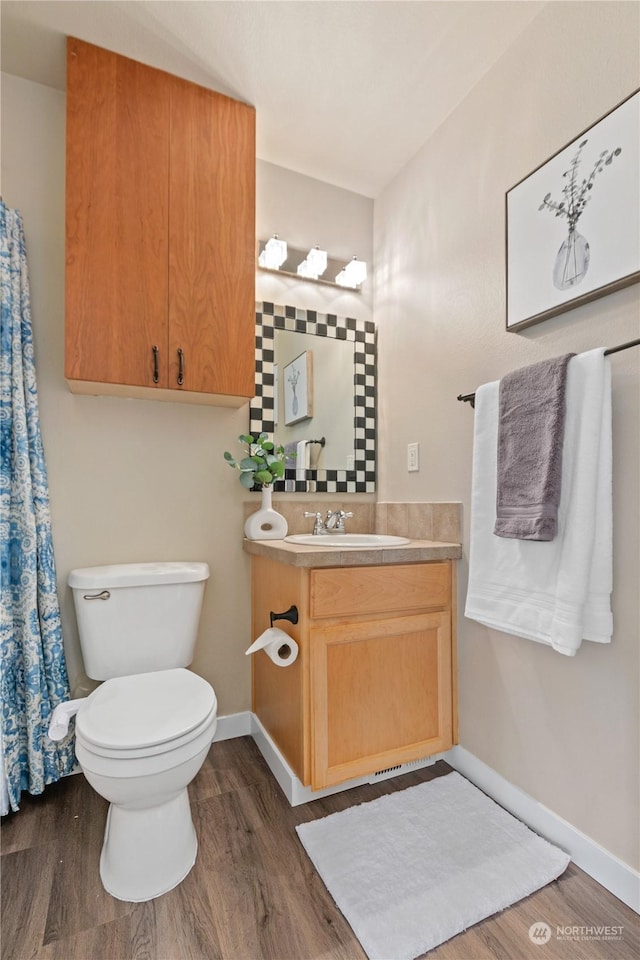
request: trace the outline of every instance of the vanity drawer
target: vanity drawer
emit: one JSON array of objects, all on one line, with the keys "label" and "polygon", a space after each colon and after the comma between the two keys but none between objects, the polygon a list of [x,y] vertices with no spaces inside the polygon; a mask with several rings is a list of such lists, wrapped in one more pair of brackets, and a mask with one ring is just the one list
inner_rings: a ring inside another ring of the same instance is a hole
[{"label": "vanity drawer", "polygon": [[393,613],[406,610],[445,608],[450,605],[451,585],[450,565],[447,561],[430,563],[344,568],[311,569],[310,574],[310,614],[313,619],[334,617]]}]

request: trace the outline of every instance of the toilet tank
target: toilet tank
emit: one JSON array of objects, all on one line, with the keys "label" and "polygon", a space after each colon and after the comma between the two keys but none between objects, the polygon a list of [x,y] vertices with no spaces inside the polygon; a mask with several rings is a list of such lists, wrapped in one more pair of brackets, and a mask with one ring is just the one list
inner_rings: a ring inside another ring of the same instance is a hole
[{"label": "toilet tank", "polygon": [[208,564],[201,562],[160,562],[111,565],[75,569],[70,572],[68,582],[72,589],[85,670],[90,679],[102,680],[138,673],[149,672],[187,666],[192,663],[205,585],[209,575]]}]

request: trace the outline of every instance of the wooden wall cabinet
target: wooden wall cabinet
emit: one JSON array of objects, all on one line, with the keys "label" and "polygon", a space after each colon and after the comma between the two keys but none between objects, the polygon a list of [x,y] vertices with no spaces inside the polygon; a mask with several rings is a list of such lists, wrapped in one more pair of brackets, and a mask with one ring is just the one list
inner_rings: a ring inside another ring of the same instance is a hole
[{"label": "wooden wall cabinet", "polygon": [[69,37],[67,54],[66,279],[66,333],[65,374],[73,392],[117,394],[238,406],[254,395],[255,253],[255,109],[243,103],[87,43]]},{"label": "wooden wall cabinet", "polygon": [[263,557],[253,557],[253,628],[255,637],[269,626],[269,611],[283,611],[295,603],[299,611],[299,624],[277,623],[300,645],[297,662],[286,668],[275,666],[262,651],[252,657],[252,708],[302,783],[318,789],[447,750],[457,741],[455,630],[454,612],[455,568],[452,561],[374,566],[306,569],[285,565]]}]

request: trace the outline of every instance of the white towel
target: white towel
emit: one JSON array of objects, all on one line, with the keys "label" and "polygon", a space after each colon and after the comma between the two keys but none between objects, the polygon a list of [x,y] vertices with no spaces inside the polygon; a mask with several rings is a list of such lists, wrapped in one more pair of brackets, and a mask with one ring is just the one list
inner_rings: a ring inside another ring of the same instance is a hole
[{"label": "white towel", "polygon": [[306,472],[309,467],[309,448],[307,440],[297,442],[296,471],[296,480],[306,480],[307,476]]},{"label": "white towel", "polygon": [[602,348],[574,357],[568,365],[561,501],[558,510],[558,535],[550,542],[503,539],[493,535],[496,509],[498,404],[499,382],[481,386],[476,394],[469,578],[465,615],[489,627],[546,644],[569,657],[575,655],[583,639],[604,643],[611,641],[613,626],[610,598],[612,588],[611,401],[610,367]]}]

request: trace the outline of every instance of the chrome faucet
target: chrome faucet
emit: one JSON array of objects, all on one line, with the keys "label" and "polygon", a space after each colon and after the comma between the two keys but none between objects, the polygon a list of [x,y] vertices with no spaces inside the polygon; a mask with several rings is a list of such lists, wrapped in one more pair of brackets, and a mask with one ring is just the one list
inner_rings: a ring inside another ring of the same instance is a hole
[{"label": "chrome faucet", "polygon": [[328,511],[325,523],[325,528],[328,533],[335,535],[343,534],[346,532],[345,527],[345,519],[352,517],[353,513],[340,509],[335,511]]},{"label": "chrome faucet", "polygon": [[335,511],[327,510],[327,515],[324,521],[321,512],[304,512],[305,518],[314,518],[313,536],[339,535],[345,533],[345,519],[352,517],[353,513],[340,509]]}]

